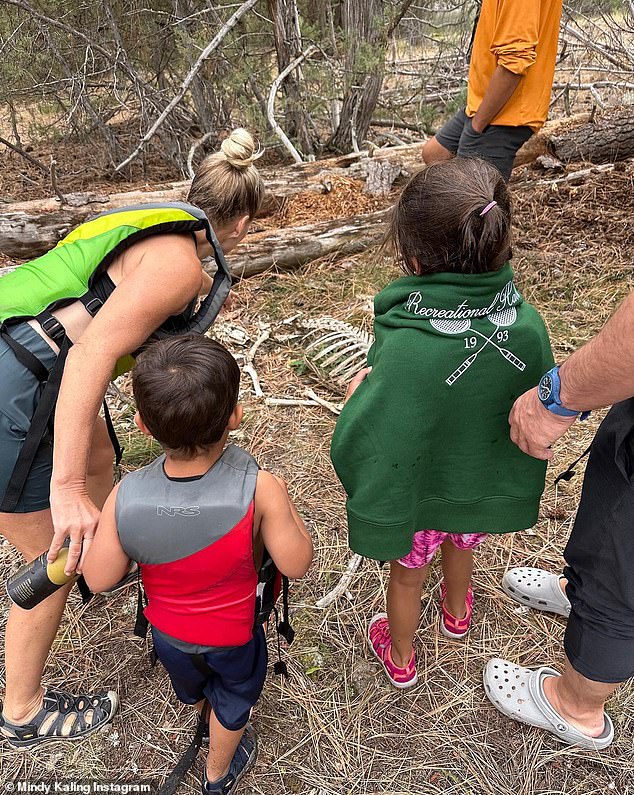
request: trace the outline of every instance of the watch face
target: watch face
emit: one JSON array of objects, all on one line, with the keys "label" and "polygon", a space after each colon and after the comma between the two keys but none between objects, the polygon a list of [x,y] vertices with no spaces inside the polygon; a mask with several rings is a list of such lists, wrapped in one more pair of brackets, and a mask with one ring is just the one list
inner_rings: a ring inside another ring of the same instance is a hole
[{"label": "watch face", "polygon": [[551,396],[553,387],[552,378],[549,374],[545,374],[542,378],[540,382],[538,387],[538,391],[539,397],[541,401],[547,401]]}]

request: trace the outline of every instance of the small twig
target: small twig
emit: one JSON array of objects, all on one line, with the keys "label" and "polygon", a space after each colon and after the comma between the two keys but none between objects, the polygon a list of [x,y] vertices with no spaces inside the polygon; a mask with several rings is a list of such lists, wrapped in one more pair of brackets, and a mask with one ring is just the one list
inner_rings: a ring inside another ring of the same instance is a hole
[{"label": "small twig", "polygon": [[540,180],[536,183],[532,183],[533,187],[536,186],[555,185],[563,183],[569,183],[584,179],[594,174],[598,174],[612,171],[615,167],[615,164],[601,164],[585,169],[569,173],[564,176],[549,180]]},{"label": "small twig", "polygon": [[260,384],[259,377],[253,363],[256,352],[260,345],[270,337],[270,328],[266,328],[257,339],[245,356],[245,363],[243,366],[243,371],[249,375],[253,384],[255,396],[259,398],[264,394]]},{"label": "small twig", "polygon": [[272,129],[296,162],[299,163],[303,162],[303,158],[292,143],[276,120],[274,114],[274,107],[275,97],[281,84],[288,74],[298,67],[305,59],[318,49],[315,45],[311,45],[303,52],[282,70],[272,84],[269,93],[267,108],[267,118]]},{"label": "small twig", "polygon": [[198,148],[206,143],[209,139],[216,134],[213,132],[209,131],[193,143],[189,151],[187,159],[187,171],[190,178],[193,179],[195,175],[193,167],[193,159]]},{"label": "small twig", "polygon": [[316,403],[332,412],[337,415],[341,414],[342,406],[338,405],[326,400],[317,395],[312,389],[306,389],[305,392],[306,397],[312,400]]},{"label": "small twig", "polygon": [[273,398],[267,397],[265,400],[265,405],[270,406],[316,406],[320,405],[316,401],[309,399],[281,398]]},{"label": "small twig", "polygon": [[354,554],[351,558],[346,569],[339,582],[335,587],[316,602],[315,605],[317,608],[324,609],[336,601],[339,596],[347,592],[353,577],[359,567],[362,560],[362,555]]},{"label": "small twig", "polygon": [[57,179],[57,173],[56,169],[57,165],[57,161],[56,161],[51,154],[50,159],[50,176],[51,184],[53,191],[59,199],[62,204],[66,204],[67,203],[66,199],[60,190],[58,186]]}]

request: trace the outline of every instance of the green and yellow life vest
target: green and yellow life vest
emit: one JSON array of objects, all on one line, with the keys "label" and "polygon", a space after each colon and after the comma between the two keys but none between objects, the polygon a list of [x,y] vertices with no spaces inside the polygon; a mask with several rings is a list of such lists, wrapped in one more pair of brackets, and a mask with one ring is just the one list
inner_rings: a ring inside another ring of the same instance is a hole
[{"label": "green and yellow life vest", "polygon": [[[90,291],[95,282],[120,253],[141,239],[158,234],[195,232],[203,229],[214,251],[217,269],[211,290],[196,312],[188,311],[172,318],[152,336],[159,338],[167,335],[194,332],[203,333],[211,326],[230,290],[231,279],[228,267],[208,219],[200,209],[184,203],[171,203],[139,205],[106,212],[80,225],[64,238],[50,251],[38,258],[20,266],[0,279],[0,323],[7,325],[36,317],[45,310],[51,311],[80,298],[92,315],[101,305],[101,301],[91,296]],[[113,376],[129,370],[135,361],[130,354],[119,361]]]}]

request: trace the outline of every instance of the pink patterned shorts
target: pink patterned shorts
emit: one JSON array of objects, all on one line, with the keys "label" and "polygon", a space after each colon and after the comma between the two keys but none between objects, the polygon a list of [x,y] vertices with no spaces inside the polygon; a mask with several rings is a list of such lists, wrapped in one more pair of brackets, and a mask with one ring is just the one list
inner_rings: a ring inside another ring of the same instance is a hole
[{"label": "pink patterned shorts", "polygon": [[444,541],[449,539],[455,547],[462,550],[473,549],[483,542],[488,536],[483,533],[463,534],[443,532],[431,529],[427,529],[415,533],[411,552],[397,562],[408,568],[420,568],[429,564]]}]

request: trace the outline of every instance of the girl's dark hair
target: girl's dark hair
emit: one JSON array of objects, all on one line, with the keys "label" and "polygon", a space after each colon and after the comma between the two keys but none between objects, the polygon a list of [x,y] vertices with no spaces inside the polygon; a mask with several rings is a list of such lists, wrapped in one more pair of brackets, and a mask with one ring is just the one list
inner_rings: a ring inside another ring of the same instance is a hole
[{"label": "girl's dark hair", "polygon": [[[441,272],[481,273],[500,269],[511,256],[511,208],[509,194],[503,177],[495,167],[483,160],[474,158],[456,158],[429,165],[411,178],[392,211],[385,243],[399,257],[403,270],[410,275],[422,275]],[[482,216],[482,212],[492,200],[497,203]]]},{"label": "girl's dark hair", "polygon": [[234,358],[222,345],[203,336],[192,334],[168,338],[151,344],[139,357],[133,372],[133,391],[140,416],[155,439],[166,449],[177,452],[184,458],[190,458],[219,441],[225,432],[228,421],[238,402],[240,370]]}]

